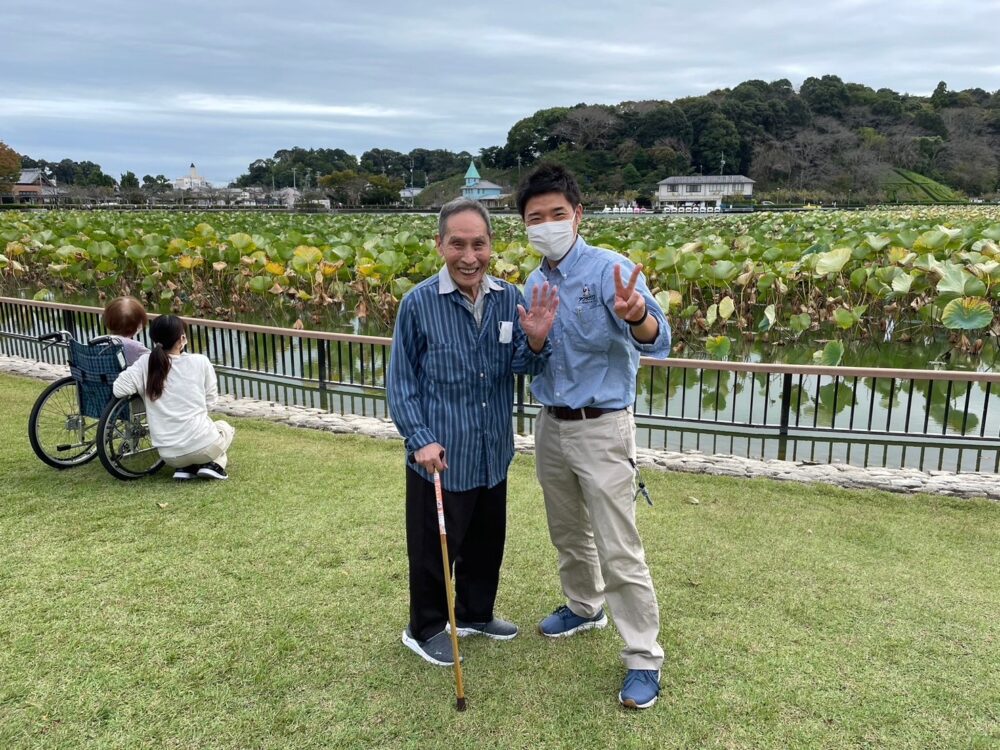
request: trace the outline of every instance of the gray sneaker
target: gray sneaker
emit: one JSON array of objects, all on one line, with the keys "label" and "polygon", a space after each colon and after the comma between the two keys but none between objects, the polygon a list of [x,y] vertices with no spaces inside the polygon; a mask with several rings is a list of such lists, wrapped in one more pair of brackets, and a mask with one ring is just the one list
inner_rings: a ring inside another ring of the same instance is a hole
[{"label": "gray sneaker", "polygon": [[[456,620],[457,635],[461,637],[482,635],[494,640],[511,640],[519,633],[518,627],[513,623],[497,618],[485,623],[465,622],[461,620]],[[450,625],[446,625],[446,631],[450,632]]]},{"label": "gray sneaker", "polygon": [[415,653],[428,662],[438,666],[454,666],[454,653],[452,646],[450,633],[445,629],[425,641],[418,641],[411,633],[409,626],[402,633],[402,642]]}]

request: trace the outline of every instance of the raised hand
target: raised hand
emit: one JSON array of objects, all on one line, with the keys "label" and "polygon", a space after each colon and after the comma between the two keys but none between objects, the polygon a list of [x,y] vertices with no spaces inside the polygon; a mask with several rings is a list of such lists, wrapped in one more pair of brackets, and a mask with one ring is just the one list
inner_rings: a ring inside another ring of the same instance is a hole
[{"label": "raised hand", "polygon": [[523,305],[517,305],[520,324],[522,329],[527,337],[531,348],[536,352],[541,350],[554,322],[559,305],[558,286],[551,286],[546,282],[540,287],[536,285],[532,290],[530,310],[526,311]]},{"label": "raised hand", "polygon": [[621,272],[621,266],[616,264],[614,268],[615,295],[614,302],[614,312],[621,319],[627,321],[637,321],[643,318],[646,310],[646,303],[644,297],[635,289],[643,266],[637,263],[632,272],[627,285],[623,284]]}]

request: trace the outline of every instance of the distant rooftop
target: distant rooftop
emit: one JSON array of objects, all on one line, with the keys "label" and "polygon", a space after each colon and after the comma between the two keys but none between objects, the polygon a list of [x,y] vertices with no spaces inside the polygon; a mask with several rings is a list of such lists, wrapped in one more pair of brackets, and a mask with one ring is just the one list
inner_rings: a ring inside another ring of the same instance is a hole
[{"label": "distant rooftop", "polygon": [[25,185],[38,183],[41,177],[41,169],[37,168],[33,168],[31,169],[23,169],[20,174],[17,184]]},{"label": "distant rooftop", "polygon": [[478,171],[475,166],[474,161],[470,161],[470,165],[465,175],[465,179],[480,179],[480,175]]},{"label": "distant rooftop", "polygon": [[659,185],[682,184],[712,184],[753,183],[756,181],[741,175],[693,175],[691,176],[672,176],[658,182]]}]

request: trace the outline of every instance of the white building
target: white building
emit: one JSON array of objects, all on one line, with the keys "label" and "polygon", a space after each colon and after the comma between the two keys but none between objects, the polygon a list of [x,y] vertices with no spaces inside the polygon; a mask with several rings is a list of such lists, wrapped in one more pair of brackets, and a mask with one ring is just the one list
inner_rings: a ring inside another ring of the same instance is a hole
[{"label": "white building", "polygon": [[212,185],[198,174],[194,163],[191,163],[188,175],[173,180],[173,186],[175,190],[185,190],[198,191],[211,189]]},{"label": "white building", "polygon": [[286,187],[271,193],[271,197],[289,208],[293,208],[302,198],[302,192],[296,188],[290,187]]},{"label": "white building", "polygon": [[752,195],[754,180],[741,175],[697,175],[693,176],[671,176],[659,182],[656,197],[657,208],[671,207],[675,208],[688,207],[719,207],[723,201],[729,201],[735,198],[746,199]]}]

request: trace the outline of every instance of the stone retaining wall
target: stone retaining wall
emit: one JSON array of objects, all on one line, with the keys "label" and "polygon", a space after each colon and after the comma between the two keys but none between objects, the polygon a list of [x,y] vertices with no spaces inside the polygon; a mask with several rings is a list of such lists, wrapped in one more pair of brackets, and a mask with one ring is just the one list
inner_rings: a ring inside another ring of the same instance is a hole
[{"label": "stone retaining wall", "polygon": [[[937,471],[926,472],[913,469],[862,468],[843,464],[819,464],[774,460],[760,460],[727,455],[710,455],[695,451],[675,452],[638,448],[639,467],[685,472],[749,478],[767,478],[785,481],[822,483],[845,487],[908,493],[924,492],[957,497],[986,498],[1000,502],[1000,476],[993,474],[956,473]],[[220,414],[278,422],[297,427],[340,433],[358,434],[380,439],[400,439],[391,421],[379,418],[329,413],[321,410],[221,395],[214,411]],[[0,355],[0,372],[53,381],[68,374],[69,368]],[[515,435],[515,450],[530,454],[533,450],[533,437]]]}]

